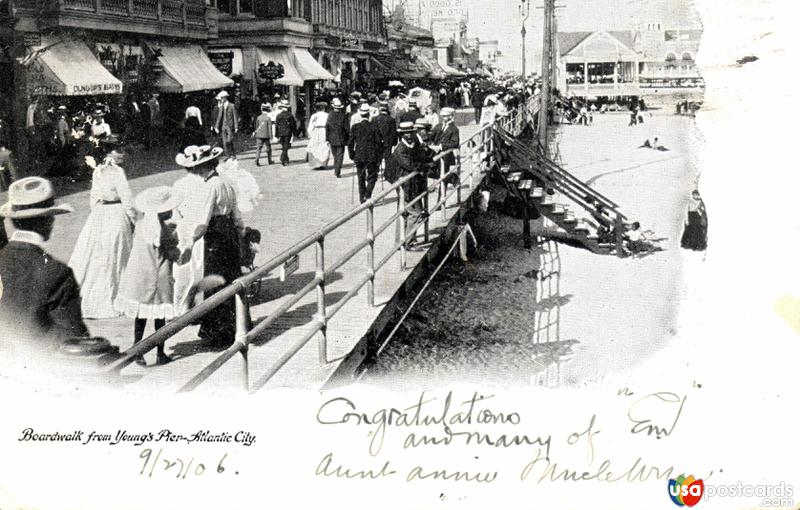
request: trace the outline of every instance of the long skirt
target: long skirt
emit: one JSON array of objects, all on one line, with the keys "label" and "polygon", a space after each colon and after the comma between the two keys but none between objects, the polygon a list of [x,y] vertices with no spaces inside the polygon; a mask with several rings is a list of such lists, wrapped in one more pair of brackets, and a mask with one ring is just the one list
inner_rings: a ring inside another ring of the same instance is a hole
[{"label": "long skirt", "polygon": [[308,162],[310,168],[317,168],[326,166],[331,154],[330,146],[326,140],[326,130],[324,126],[312,128],[307,147]]},{"label": "long skirt", "polygon": [[[240,244],[238,232],[232,218],[228,216],[215,216],[210,220],[208,228],[204,236],[205,247],[204,252],[204,276],[215,274],[223,277],[227,285],[241,275]],[[235,307],[233,297],[208,313],[202,319],[199,337],[207,339],[216,344],[229,345],[233,343],[235,332]],[[216,289],[206,294],[206,299],[221,289]]]},{"label": "long skirt", "polygon": [[80,286],[82,314],[84,318],[100,319],[116,317],[119,313],[115,310],[114,303],[122,276],[130,254],[132,243],[132,223],[121,203],[98,205],[94,207],[80,233],[68,265],[71,267]]},{"label": "long skirt", "polygon": [[194,294],[194,288],[204,276],[204,260],[205,244],[203,238],[199,238],[193,246],[190,260],[186,264],[173,266],[173,274],[175,282],[174,289],[174,303],[176,314],[181,315],[189,311],[193,307],[195,299],[198,301],[203,299],[202,293]]},{"label": "long skirt", "polygon": [[681,239],[681,246],[684,248],[699,251],[705,250],[707,246],[707,228],[705,219],[702,214],[696,211],[690,211],[688,214],[688,224],[685,229]]}]

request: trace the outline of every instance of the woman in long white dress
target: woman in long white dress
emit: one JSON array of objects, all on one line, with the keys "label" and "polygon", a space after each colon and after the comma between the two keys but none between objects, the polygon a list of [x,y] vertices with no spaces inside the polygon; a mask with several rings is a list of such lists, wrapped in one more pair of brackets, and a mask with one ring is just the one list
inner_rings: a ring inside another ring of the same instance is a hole
[{"label": "woman in long white dress", "polygon": [[121,155],[113,152],[104,157],[96,152],[95,156],[102,161],[98,164],[93,156],[87,156],[87,165],[94,167],[90,195],[91,212],[80,234],[68,264],[72,269],[81,290],[82,317],[92,319],[112,318],[118,315],[113,305],[118,289],[123,270],[127,263],[132,244],[133,224],[136,214],[125,172],[118,164]]},{"label": "woman in long white dress", "polygon": [[[204,240],[202,237],[194,243],[189,261],[183,264],[173,264],[174,290],[174,307],[176,315],[184,314],[193,306],[192,299],[192,288],[198,284],[204,275]],[[173,185],[173,189],[184,198],[180,205],[175,211],[174,220],[178,226],[179,236],[189,237],[190,233],[185,230],[190,226],[185,220],[189,215],[189,209],[196,200],[198,196],[204,193],[205,179],[198,174],[193,172],[191,168],[187,168],[187,174],[177,180]],[[202,295],[197,295],[197,299],[202,299]]]},{"label": "woman in long white dress", "polygon": [[306,151],[309,167],[313,169],[323,168],[327,165],[331,152],[330,146],[326,139],[326,124],[328,116],[325,103],[317,103],[316,108],[317,111],[311,116],[307,129],[309,139]]}]

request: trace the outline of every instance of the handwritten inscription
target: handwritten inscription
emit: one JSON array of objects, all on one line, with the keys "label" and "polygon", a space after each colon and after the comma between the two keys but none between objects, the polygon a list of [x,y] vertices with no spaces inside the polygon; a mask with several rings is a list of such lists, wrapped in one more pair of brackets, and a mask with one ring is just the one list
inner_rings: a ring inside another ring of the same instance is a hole
[{"label": "handwritten inscription", "polygon": [[[667,479],[679,471],[678,467],[648,462],[642,454],[625,460],[612,459],[604,456],[597,441],[607,435],[601,432],[601,419],[593,412],[582,425],[563,435],[530,432],[531,426],[517,410],[500,408],[493,396],[474,392],[469,399],[459,400],[450,391],[439,399],[422,392],[410,405],[366,410],[351,399],[339,396],[327,400],[319,407],[316,418],[320,425],[366,429],[369,456],[379,456],[395,430],[402,430],[402,436],[394,446],[407,450],[456,446],[460,452],[472,448],[499,448],[523,452],[515,474],[518,481],[551,482],[643,482]],[[431,466],[409,462],[405,465],[396,459],[381,459],[377,465],[354,466],[345,464],[335,458],[334,452],[328,452],[322,457],[315,471],[316,476],[361,480],[373,480],[390,477],[404,477],[404,482],[440,481],[487,484],[502,478],[504,471],[481,460],[479,467],[473,465]],[[676,429],[687,398],[671,392],[657,392],[635,397],[631,389],[624,387],[617,391],[618,396],[631,399],[626,416],[633,424],[629,432],[659,439],[670,436]],[[585,461],[577,460],[585,454]]]},{"label": "handwritten inscription", "polygon": [[125,443],[137,446],[152,442],[181,443],[191,444],[196,443],[233,443],[251,447],[256,441],[256,435],[248,431],[239,431],[235,433],[224,432],[212,432],[208,430],[201,430],[191,433],[181,433],[168,429],[163,429],[157,432],[130,432],[126,430],[118,430],[114,433],[78,430],[66,432],[38,432],[31,428],[27,428],[21,431],[18,441],[23,442],[76,442],[83,445],[95,443],[105,443],[111,445],[116,445]]},{"label": "handwritten inscription", "polygon": [[[226,472],[225,464],[228,454],[224,454],[212,464],[207,464],[193,457],[181,457],[170,455],[161,448],[155,451],[150,448],[144,448],[138,457],[143,461],[139,475],[151,478],[155,475],[173,476],[177,479],[184,479],[188,477],[198,477],[208,473],[222,474]],[[235,470],[234,475],[239,473]]]}]

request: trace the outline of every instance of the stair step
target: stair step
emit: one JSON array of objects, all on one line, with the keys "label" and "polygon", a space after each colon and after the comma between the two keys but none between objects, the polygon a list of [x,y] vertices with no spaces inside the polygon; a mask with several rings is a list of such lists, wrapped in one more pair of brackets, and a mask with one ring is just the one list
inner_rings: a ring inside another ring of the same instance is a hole
[{"label": "stair step", "polygon": [[525,179],[527,180],[520,180],[517,185],[518,189],[525,190],[531,189],[533,184],[533,181],[529,179]]},{"label": "stair step", "polygon": [[565,223],[577,223],[577,219],[573,216],[570,216],[568,212],[567,215],[565,217],[562,221]]},{"label": "stair step", "polygon": [[581,225],[578,225],[572,230],[577,233],[582,233],[583,231],[587,236],[589,232],[589,228],[585,226]]},{"label": "stair step", "polygon": [[543,198],[544,196],[544,189],[539,187],[536,187],[531,190],[530,195],[531,198]]},{"label": "stair step", "polygon": [[511,169],[511,165],[502,165],[500,169],[500,172],[504,174],[508,174],[509,173]]},{"label": "stair step", "polygon": [[519,181],[522,175],[522,172],[512,172],[514,173],[509,173],[507,176],[507,180],[510,182],[515,182]]},{"label": "stair step", "polygon": [[553,212],[552,210],[551,214],[558,215],[565,215],[566,211],[563,205],[559,204],[555,204],[554,207]]}]

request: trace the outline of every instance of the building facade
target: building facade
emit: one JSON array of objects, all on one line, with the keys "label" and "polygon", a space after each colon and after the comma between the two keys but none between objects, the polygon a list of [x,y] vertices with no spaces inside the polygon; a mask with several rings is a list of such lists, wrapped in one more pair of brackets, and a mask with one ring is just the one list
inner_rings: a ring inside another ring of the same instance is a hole
[{"label": "building facade", "polygon": [[483,66],[493,69],[497,68],[499,60],[502,55],[499,49],[499,42],[496,40],[491,40],[489,41],[479,41],[479,60]]},{"label": "building facade", "polygon": [[[128,96],[139,102],[156,93],[162,93],[160,101],[168,120],[171,106],[177,108],[185,94],[202,93],[232,86],[233,82],[217,71],[204,51],[208,41],[217,38],[217,8],[200,0],[4,0],[0,5],[0,44],[4,48],[0,60],[0,70],[7,79],[2,81],[0,112],[4,115],[5,137],[10,139],[23,167],[29,162],[28,153],[52,137],[52,118],[47,112],[48,106],[65,105],[70,112],[91,110],[98,102],[108,106],[120,130],[128,125],[124,113]],[[28,168],[27,173],[40,173],[40,169]]]},{"label": "building facade", "polygon": [[573,32],[559,32],[557,37],[558,51],[558,88],[567,94],[588,97],[646,96],[703,91],[704,83],[694,62],[698,48],[701,30],[667,30],[659,22],[645,24],[640,30],[621,31]]}]

